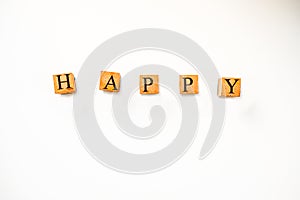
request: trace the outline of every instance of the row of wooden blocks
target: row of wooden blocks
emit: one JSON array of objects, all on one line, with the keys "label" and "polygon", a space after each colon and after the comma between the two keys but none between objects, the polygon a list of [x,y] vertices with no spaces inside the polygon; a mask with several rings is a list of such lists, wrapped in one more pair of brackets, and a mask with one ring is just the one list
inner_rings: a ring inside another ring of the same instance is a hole
[{"label": "row of wooden blocks", "polygon": [[[71,73],[67,73],[65,74],[61,74],[53,75],[54,89],[56,94],[68,94],[76,92],[75,80],[75,76]],[[218,86],[218,96],[227,97],[239,97],[241,89],[241,78],[226,78],[222,77],[224,78],[219,79]],[[120,82],[121,78],[120,73],[104,71],[101,72],[99,90],[110,92],[119,92],[120,88]],[[159,94],[159,75],[140,75],[140,79],[139,83],[140,87],[140,94]],[[180,94],[199,94],[198,83],[198,75],[179,75],[179,84]]]}]

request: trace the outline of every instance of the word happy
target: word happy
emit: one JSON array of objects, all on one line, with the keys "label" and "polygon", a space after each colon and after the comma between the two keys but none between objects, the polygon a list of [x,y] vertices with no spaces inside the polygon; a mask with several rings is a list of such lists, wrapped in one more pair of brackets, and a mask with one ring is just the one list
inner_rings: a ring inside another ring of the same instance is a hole
[{"label": "word happy", "polygon": [[[241,78],[227,78],[223,77],[218,80],[218,96],[225,97],[240,97],[241,85]],[[53,75],[54,88],[55,94],[68,94],[76,92],[75,80],[75,76],[71,73],[67,73],[65,74],[61,74]],[[107,92],[120,92],[120,83],[121,77],[120,73],[115,72],[101,71],[99,89]],[[140,75],[139,82],[140,94],[144,95],[153,94],[159,94],[159,75]],[[179,75],[179,90],[180,94],[199,94],[198,83],[198,75]]]}]

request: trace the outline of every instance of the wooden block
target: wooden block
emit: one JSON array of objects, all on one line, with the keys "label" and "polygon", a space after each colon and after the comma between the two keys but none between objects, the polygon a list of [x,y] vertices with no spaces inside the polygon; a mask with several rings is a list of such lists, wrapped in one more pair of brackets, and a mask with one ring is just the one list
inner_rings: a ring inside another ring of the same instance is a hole
[{"label": "wooden block", "polygon": [[67,73],[65,74],[61,74],[53,75],[54,89],[55,93],[58,94],[67,94],[74,93],[76,90],[75,83],[75,79],[73,74],[71,73]]},{"label": "wooden block", "polygon": [[158,75],[140,75],[140,94],[158,94],[159,92],[159,80]]},{"label": "wooden block", "polygon": [[121,78],[120,73],[113,72],[101,71],[100,84],[99,89],[104,91],[111,92],[119,92],[120,88],[120,80]]},{"label": "wooden block", "polygon": [[198,86],[198,75],[180,75],[179,78],[180,94],[197,94],[199,93]]},{"label": "wooden block", "polygon": [[241,83],[241,78],[228,78],[222,77],[218,82],[218,96],[225,97],[240,97]]}]

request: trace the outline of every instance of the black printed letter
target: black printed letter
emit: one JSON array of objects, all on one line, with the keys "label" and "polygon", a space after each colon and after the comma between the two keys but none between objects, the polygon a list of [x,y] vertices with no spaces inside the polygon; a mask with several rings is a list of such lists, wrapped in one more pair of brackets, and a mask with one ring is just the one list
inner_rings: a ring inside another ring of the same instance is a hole
[{"label": "black printed letter", "polygon": [[[183,92],[187,92],[187,86],[189,86],[193,84],[193,79],[188,77],[184,77],[183,79],[184,83],[184,88]],[[187,80],[186,82],[187,78],[189,80],[189,84],[187,84]]]},{"label": "black printed letter", "polygon": [[59,88],[57,89],[59,90],[64,89],[62,87],[62,83],[67,83],[67,88],[72,88],[70,87],[69,76],[71,74],[65,74],[66,78],[66,81],[61,81],[61,77],[60,79],[61,75],[57,75]]},{"label": "black printed letter", "polygon": [[[113,85],[114,89],[112,90],[117,90],[113,76],[111,76],[106,85],[104,88],[105,89],[107,89],[108,84],[109,85]],[[110,83],[111,80],[112,83]]]},{"label": "black printed letter", "polygon": [[225,79],[228,84],[230,87],[230,94],[234,94],[233,89],[233,88],[239,79],[234,79],[235,81],[233,85],[231,85],[230,80],[231,79]]},{"label": "black printed letter", "polygon": [[[153,79],[149,77],[145,77],[147,78],[143,78],[144,82],[144,91],[142,92],[148,92],[147,87],[153,84]],[[147,80],[150,80],[150,83],[147,83]]]}]

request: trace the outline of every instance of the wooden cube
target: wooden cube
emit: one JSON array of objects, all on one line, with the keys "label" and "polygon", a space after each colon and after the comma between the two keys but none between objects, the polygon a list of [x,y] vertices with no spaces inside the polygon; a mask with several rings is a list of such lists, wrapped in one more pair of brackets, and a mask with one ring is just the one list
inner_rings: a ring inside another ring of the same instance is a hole
[{"label": "wooden cube", "polygon": [[104,91],[111,92],[119,92],[120,88],[120,80],[121,78],[120,73],[113,72],[101,71],[101,73],[99,89]]},{"label": "wooden cube", "polygon": [[198,86],[198,75],[180,75],[179,78],[179,82],[180,94],[197,94],[199,93]]},{"label": "wooden cube", "polygon": [[67,94],[74,93],[76,90],[75,83],[75,79],[73,74],[71,73],[67,73],[65,74],[61,74],[53,75],[54,89],[55,93],[58,94]]},{"label": "wooden cube", "polygon": [[218,84],[218,96],[225,97],[240,97],[241,85],[241,78],[229,78],[223,77],[219,79]]},{"label": "wooden cube", "polygon": [[159,79],[158,75],[140,75],[140,94],[158,94],[159,92]]}]

